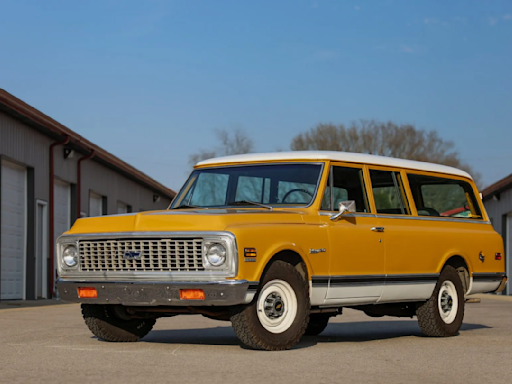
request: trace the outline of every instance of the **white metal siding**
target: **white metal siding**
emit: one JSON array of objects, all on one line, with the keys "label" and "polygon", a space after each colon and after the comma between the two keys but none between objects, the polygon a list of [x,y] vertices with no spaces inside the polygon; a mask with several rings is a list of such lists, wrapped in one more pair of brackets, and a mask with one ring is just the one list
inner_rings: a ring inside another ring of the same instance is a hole
[{"label": "white metal siding", "polygon": [[69,230],[70,226],[70,184],[57,180],[55,180],[54,187],[54,234],[56,239],[65,231]]},{"label": "white metal siding", "polygon": [[25,267],[26,255],[26,169],[6,161],[2,161],[1,166],[1,268],[1,299],[24,299],[24,294]]}]

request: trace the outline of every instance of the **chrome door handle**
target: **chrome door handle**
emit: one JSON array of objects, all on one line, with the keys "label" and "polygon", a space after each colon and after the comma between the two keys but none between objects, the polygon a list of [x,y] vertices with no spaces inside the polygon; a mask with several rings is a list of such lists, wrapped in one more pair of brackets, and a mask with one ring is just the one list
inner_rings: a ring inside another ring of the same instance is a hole
[{"label": "chrome door handle", "polygon": [[384,227],[372,227],[371,230],[375,232],[384,232]]}]

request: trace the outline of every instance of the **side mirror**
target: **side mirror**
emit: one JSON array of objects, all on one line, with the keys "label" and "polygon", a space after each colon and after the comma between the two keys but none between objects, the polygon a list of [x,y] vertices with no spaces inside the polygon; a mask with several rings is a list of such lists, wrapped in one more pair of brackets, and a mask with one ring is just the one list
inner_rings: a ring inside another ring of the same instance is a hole
[{"label": "side mirror", "polygon": [[334,221],[338,220],[341,216],[347,213],[355,213],[356,211],[356,204],[354,200],[346,200],[348,201],[343,201],[339,202],[339,212],[329,218],[333,221]]}]

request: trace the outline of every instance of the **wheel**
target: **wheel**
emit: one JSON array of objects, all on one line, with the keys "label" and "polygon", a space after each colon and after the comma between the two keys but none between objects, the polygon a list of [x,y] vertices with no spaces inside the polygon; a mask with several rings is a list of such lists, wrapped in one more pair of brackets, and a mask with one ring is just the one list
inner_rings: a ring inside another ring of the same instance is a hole
[{"label": "wheel", "polygon": [[456,269],[450,266],[446,266],[441,273],[435,289],[430,299],[419,307],[416,312],[419,325],[424,335],[432,337],[443,337],[456,336],[462,324],[464,313],[464,290],[462,282]]},{"label": "wheel", "polygon": [[310,317],[308,325],[306,329],[305,334],[310,336],[314,336],[318,335],[324,331],[328,324],[330,316],[323,314],[311,314]]},{"label": "wheel", "polygon": [[310,303],[308,283],[294,266],[282,261],[276,261],[269,268],[262,281],[256,298],[250,305],[234,309],[231,319],[235,333],[242,343],[250,348],[271,351],[285,350],[294,346],[300,339],[306,330],[309,319]]},{"label": "wheel", "polygon": [[150,332],[156,321],[155,319],[123,319],[116,315],[113,306],[104,305],[81,304],[82,314],[86,324],[92,333],[99,338],[105,341],[112,342],[135,342]]}]

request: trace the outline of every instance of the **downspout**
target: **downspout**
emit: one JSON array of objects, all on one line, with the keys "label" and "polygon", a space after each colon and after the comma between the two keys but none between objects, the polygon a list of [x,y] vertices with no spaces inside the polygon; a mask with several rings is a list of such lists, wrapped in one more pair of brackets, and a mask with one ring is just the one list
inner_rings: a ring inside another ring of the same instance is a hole
[{"label": "downspout", "polygon": [[55,297],[55,288],[54,290],[55,282],[55,256],[54,225],[54,181],[55,177],[54,172],[54,147],[61,145],[65,145],[69,143],[71,137],[66,136],[65,140],[60,142],[55,142],[51,144],[49,149],[50,153],[49,168],[50,168],[49,181],[49,226],[50,240],[49,238],[50,256],[50,264],[49,268],[50,274],[50,288],[51,298]]},{"label": "downspout", "polygon": [[94,157],[96,153],[92,150],[89,155],[84,156],[78,160],[77,167],[77,218],[78,220],[81,216],[81,165],[82,161],[86,161]]}]

